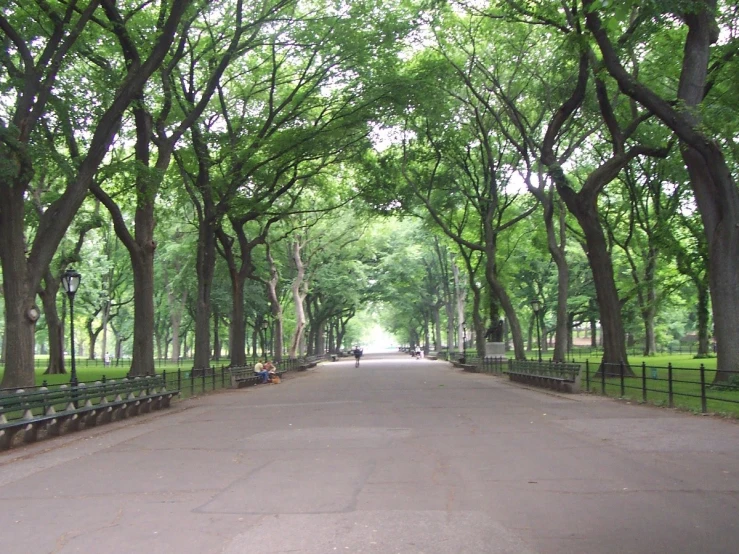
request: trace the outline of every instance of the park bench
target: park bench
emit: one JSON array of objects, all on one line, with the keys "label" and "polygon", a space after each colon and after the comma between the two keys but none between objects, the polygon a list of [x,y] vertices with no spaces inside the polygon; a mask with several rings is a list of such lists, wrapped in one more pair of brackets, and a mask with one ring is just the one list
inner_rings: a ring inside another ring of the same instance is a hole
[{"label": "park bench", "polygon": [[311,369],[316,367],[318,363],[322,358],[321,356],[306,356],[303,360],[299,362],[297,369],[299,371],[304,371],[308,369]]},{"label": "park bench", "polygon": [[[228,370],[231,377],[231,388],[241,388],[262,383],[262,377],[258,374],[254,372],[253,366],[249,367],[244,366],[242,367],[233,367]],[[281,378],[288,370],[280,369],[274,373]]]},{"label": "park bench", "polygon": [[454,359],[451,362],[454,367],[460,368],[464,371],[476,373],[479,372],[478,367],[480,363],[480,357],[473,357],[467,356]]},{"label": "park bench", "polygon": [[173,397],[179,394],[180,390],[168,390],[161,376],[146,376],[86,384],[81,382],[78,386],[39,387],[27,390],[3,391],[0,395],[0,450],[11,448],[15,435],[22,436],[24,443],[36,442],[40,435],[53,436],[90,427],[168,407]]},{"label": "park bench", "polygon": [[580,364],[570,363],[546,362],[509,360],[508,373],[510,380],[518,382],[540,386],[566,392],[579,392],[580,386]]}]

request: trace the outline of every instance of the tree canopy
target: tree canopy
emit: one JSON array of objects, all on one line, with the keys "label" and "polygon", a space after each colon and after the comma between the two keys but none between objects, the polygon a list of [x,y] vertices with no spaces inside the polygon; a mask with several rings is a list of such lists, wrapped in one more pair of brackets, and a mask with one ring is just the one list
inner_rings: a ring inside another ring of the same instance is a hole
[{"label": "tree canopy", "polygon": [[31,385],[35,354],[49,354],[48,372],[64,372],[66,297],[59,292],[59,276],[70,266],[85,269],[74,313],[79,332],[74,348],[94,359],[112,350],[131,355],[131,374],[153,374],[155,358],[191,358],[198,369],[225,355],[237,367],[251,354],[269,350],[276,357],[340,351],[363,341],[360,321],[373,317],[403,345],[484,351],[486,339],[508,343],[511,355],[522,360],[534,346],[531,329],[543,329],[543,349],[560,362],[571,352],[575,331],[585,329],[602,348],[603,362],[628,364],[627,347],[639,343],[645,355],[686,336],[695,336],[699,356],[718,355],[717,381],[739,370],[739,220],[737,116],[739,12],[724,0],[478,2],[259,0],[152,2],[90,0],[65,2],[7,2],[0,15],[0,244],[3,388]]}]

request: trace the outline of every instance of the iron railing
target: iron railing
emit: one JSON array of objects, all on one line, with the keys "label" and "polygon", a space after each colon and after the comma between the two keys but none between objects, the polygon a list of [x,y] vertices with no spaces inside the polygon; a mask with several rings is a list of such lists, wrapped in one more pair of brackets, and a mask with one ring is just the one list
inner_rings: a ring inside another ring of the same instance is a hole
[{"label": "iron railing", "polygon": [[739,371],[722,372],[728,379],[717,382],[715,378],[717,370],[706,368],[703,363],[697,368],[691,368],[674,366],[670,363],[666,366],[652,366],[643,361],[641,365],[630,366],[624,363],[602,363],[593,368],[587,360],[584,365],[586,390],[609,396],[615,396],[653,404],[689,409],[703,413],[713,412],[732,413],[739,413]]}]

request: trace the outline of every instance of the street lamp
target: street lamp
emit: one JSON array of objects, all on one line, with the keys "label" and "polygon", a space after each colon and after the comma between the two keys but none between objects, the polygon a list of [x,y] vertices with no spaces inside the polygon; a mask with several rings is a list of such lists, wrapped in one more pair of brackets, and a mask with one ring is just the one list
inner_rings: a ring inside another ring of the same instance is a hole
[{"label": "street lamp", "polygon": [[532,308],[535,315],[537,332],[538,359],[540,363],[542,360],[541,351],[540,328],[539,322],[539,318],[538,314],[541,308],[541,302],[537,299],[535,299],[530,302]]},{"label": "street lamp", "polygon": [[73,387],[77,387],[78,381],[76,371],[75,354],[74,331],[74,311],[73,313],[74,297],[81,280],[81,275],[73,269],[68,268],[61,277],[61,284],[63,289],[69,297],[70,307],[70,331],[71,353],[71,368],[70,383]]},{"label": "street lamp", "polygon": [[269,324],[266,318],[262,320],[261,327],[261,328],[263,332],[263,341],[264,341],[262,345],[263,351],[266,356],[267,352],[267,329],[269,328]]}]

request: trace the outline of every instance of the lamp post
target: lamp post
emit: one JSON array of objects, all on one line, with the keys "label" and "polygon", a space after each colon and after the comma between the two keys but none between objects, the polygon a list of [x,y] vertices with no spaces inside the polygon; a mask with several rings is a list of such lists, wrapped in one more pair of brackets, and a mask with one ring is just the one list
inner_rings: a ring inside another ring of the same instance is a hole
[{"label": "lamp post", "polygon": [[263,352],[266,357],[267,354],[267,330],[269,326],[269,324],[266,318],[264,318],[261,324],[261,328],[263,332]]},{"label": "lamp post", "polygon": [[77,378],[75,356],[74,327],[74,314],[73,310],[75,294],[79,286],[81,279],[81,275],[72,268],[68,268],[61,277],[61,284],[69,299],[70,305],[70,332],[71,354],[71,366],[70,383],[73,387],[77,387],[78,382]]},{"label": "lamp post", "polygon": [[540,331],[539,318],[538,314],[542,305],[538,299],[535,299],[530,302],[535,316],[536,322],[537,335],[538,357],[538,361],[542,362],[541,349]]}]

